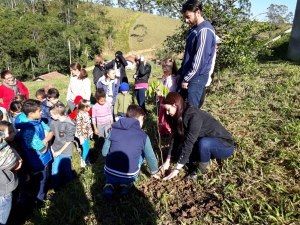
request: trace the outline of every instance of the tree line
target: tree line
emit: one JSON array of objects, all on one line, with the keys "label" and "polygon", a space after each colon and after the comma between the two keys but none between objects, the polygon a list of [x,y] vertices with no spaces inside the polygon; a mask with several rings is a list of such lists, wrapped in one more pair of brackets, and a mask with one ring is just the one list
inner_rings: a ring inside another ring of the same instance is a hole
[{"label": "tree line", "polygon": [[[163,51],[168,55],[183,53],[184,45],[189,28],[183,21],[180,11],[183,0],[116,0],[88,0],[84,1],[74,0],[0,0],[0,26],[2,33],[0,37],[0,63],[1,69],[11,69],[19,79],[31,79],[38,75],[56,70],[65,73],[69,73],[68,65],[76,60],[85,66],[94,55],[102,52],[105,40],[111,43],[115,32],[112,19],[106,17],[105,9],[98,5],[112,6],[144,12],[153,13],[164,16],[182,19],[182,25],[174,35],[168,37],[165,42]],[[270,22],[261,23],[251,19],[250,11],[251,7],[250,0],[203,0],[204,6],[203,12],[205,19],[211,22],[219,36],[223,39],[223,45],[219,50],[216,68],[222,69],[230,67],[248,68],[251,63],[256,61],[259,54],[265,53],[270,54],[270,50],[264,47],[264,42],[256,40],[253,34],[276,29],[275,23],[286,22],[292,18],[292,14],[287,12],[286,7],[272,4],[267,10],[267,16]]]}]

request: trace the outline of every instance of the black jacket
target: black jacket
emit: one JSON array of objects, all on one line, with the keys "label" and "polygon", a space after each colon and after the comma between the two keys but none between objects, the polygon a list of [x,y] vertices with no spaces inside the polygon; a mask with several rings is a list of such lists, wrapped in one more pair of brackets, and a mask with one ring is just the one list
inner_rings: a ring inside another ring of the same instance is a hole
[{"label": "black jacket", "polygon": [[93,81],[95,85],[96,85],[100,77],[101,78],[104,74],[105,76],[105,70],[104,66],[100,65],[95,65],[94,69],[93,70]]},{"label": "black jacket", "polygon": [[[126,79],[127,81],[127,77],[125,68],[128,64],[125,58],[121,55],[118,56],[119,60],[119,62],[121,63],[117,64],[117,68],[120,69],[120,83],[125,82]],[[117,61],[113,60],[111,61],[105,65],[105,69],[109,69],[114,68],[116,62]]]},{"label": "black jacket", "polygon": [[178,161],[179,164],[185,164],[187,160],[191,154],[196,141],[204,137],[209,137],[214,138],[220,141],[224,146],[228,147],[232,147],[234,144],[233,139],[230,133],[212,116],[206,112],[199,109],[189,104],[183,116],[183,121],[184,137],[182,138],[175,132],[171,141],[169,149],[169,156],[173,151],[177,151],[178,147],[182,140],[182,151]]},{"label": "black jacket", "polygon": [[135,80],[135,84],[142,83],[148,83],[149,77],[150,77],[151,69],[151,65],[148,63],[146,63],[146,66],[144,62],[140,62],[140,63],[136,71],[136,74],[137,76]]}]

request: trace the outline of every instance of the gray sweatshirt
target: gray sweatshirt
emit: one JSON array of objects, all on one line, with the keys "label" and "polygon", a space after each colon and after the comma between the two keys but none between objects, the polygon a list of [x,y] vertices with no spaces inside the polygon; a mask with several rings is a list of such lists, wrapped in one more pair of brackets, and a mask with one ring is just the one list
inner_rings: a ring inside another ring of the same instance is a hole
[{"label": "gray sweatshirt", "polygon": [[[51,129],[54,133],[54,139],[52,144],[52,148],[54,152],[58,151],[63,147],[66,142],[72,142],[74,140],[75,130],[75,124],[69,117],[65,117],[67,118],[63,121],[56,120],[52,120],[50,125]],[[67,147],[61,154],[61,155],[68,156],[72,156],[73,151],[73,147],[72,143],[70,143]]]}]

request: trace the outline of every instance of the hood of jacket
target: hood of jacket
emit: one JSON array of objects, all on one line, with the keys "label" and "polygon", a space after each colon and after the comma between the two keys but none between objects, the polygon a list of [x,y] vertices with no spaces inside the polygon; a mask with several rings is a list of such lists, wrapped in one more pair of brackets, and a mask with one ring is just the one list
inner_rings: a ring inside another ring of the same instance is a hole
[{"label": "hood of jacket", "polygon": [[126,130],[130,129],[131,128],[139,128],[140,130],[140,124],[138,120],[133,118],[129,118],[125,117],[127,118],[123,118],[112,124],[112,127],[117,129]]},{"label": "hood of jacket", "polygon": [[36,120],[32,120],[28,119],[26,115],[24,114],[26,113],[22,113],[18,115],[15,119],[15,125],[16,129],[23,129],[31,126],[35,126],[40,124],[41,123],[41,119]]}]

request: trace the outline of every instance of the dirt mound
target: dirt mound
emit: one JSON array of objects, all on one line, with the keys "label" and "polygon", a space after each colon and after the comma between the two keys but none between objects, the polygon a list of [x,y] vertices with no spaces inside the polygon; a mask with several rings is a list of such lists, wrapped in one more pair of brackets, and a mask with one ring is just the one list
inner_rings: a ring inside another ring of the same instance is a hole
[{"label": "dirt mound", "polygon": [[[171,181],[156,181],[150,180],[136,187],[141,192],[146,196],[147,196],[151,204],[159,206],[160,211],[157,210],[158,218],[165,218],[157,224],[167,225],[168,224],[174,224],[174,220],[178,223],[191,224],[196,221],[203,220],[208,213],[213,217],[221,211],[222,203],[224,196],[222,187],[207,185],[203,186],[203,182],[195,183],[191,181],[186,181],[183,179],[184,173],[181,177]],[[218,218],[215,222],[219,222]]]}]

